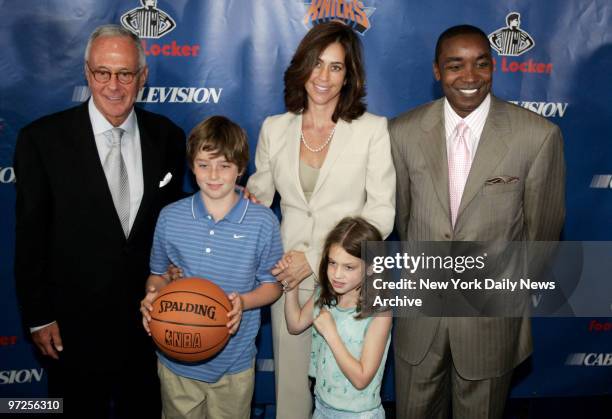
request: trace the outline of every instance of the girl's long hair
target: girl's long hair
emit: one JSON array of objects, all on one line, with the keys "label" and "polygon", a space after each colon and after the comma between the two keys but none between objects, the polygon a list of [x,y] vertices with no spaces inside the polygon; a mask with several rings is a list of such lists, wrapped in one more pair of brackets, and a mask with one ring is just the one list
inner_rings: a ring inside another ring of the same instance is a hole
[{"label": "girl's long hair", "polygon": [[[319,284],[321,291],[316,303],[320,307],[326,306],[330,307],[336,305],[338,301],[338,296],[333,289],[327,274],[327,270],[329,262],[329,252],[332,245],[338,245],[349,254],[364,261],[366,268],[363,273],[365,279],[367,276],[367,267],[373,263],[366,258],[362,252],[362,243],[369,241],[382,241],[382,236],[378,230],[364,219],[360,217],[346,217],[339,222],[328,234],[324,245],[322,257],[319,269]],[[362,310],[365,304],[365,288],[362,282],[359,298],[356,309],[357,314],[356,318],[363,318],[366,310]]]}]

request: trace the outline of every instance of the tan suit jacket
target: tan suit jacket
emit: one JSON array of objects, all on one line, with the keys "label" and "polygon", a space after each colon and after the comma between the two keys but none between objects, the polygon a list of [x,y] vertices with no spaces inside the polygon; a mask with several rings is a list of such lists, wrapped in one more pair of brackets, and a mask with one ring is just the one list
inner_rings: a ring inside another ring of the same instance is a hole
[{"label": "tan suit jacket", "polygon": [[[286,113],[266,118],[261,129],[255,159],[256,171],[249,179],[247,187],[265,205],[270,205],[277,190],[281,197],[280,205],[282,214],[281,233],[285,250],[304,251],[313,272],[318,272],[322,248],[326,235],[343,217],[360,215],[379,229],[383,237],[388,236],[393,229],[396,180],[390,148],[386,119],[367,113],[349,123],[340,119],[310,200],[306,201],[299,179],[300,132],[302,124],[302,114]],[[313,279],[302,282],[301,288],[313,288]]]},{"label": "tan suit jacket", "polygon": [[[492,97],[491,105],[461,201],[454,231],[450,219],[448,171],[444,119],[444,98],[421,106],[392,120],[389,127],[398,182],[396,224],[401,240],[438,241],[551,241],[558,240],[565,216],[564,194],[565,178],[562,137],[558,127],[534,113]],[[449,336],[453,361],[458,372],[464,379],[482,379],[499,376],[509,371],[527,357],[532,349],[529,318],[449,318]],[[397,355],[416,366],[425,358],[436,332],[440,318],[398,319],[395,329],[395,348]],[[518,182],[510,183],[486,184],[486,180],[498,176],[518,177]]]}]

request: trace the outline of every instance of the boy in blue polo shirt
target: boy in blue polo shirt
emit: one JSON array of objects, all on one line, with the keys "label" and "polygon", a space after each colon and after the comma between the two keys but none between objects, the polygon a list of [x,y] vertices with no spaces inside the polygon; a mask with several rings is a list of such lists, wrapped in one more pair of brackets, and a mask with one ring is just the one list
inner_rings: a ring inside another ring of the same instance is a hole
[{"label": "boy in blue polo shirt", "polygon": [[181,268],[185,277],[199,277],[211,280],[225,291],[233,305],[227,326],[231,335],[229,342],[217,356],[198,364],[183,364],[158,353],[158,372],[161,383],[163,414],[164,418],[249,418],[254,385],[255,340],[260,324],[260,307],[270,304],[280,296],[282,291],[275,278],[270,272],[283,253],[278,220],[268,208],[251,202],[236,191],[236,181],[246,168],[249,156],[247,140],[242,128],[223,116],[212,116],[196,126],[188,137],[187,158],[200,190],[196,194],[169,205],[161,211],[156,227],[150,262],[151,274],[147,282],[147,293],[141,304],[144,328],[149,332],[151,303],[167,282],[162,275],[170,263]]}]

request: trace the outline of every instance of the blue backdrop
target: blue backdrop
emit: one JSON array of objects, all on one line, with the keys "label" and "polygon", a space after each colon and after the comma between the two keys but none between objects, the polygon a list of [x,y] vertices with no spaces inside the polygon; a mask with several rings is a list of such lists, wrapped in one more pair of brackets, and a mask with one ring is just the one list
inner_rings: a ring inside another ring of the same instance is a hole
[{"label": "blue backdrop", "polygon": [[[608,79],[612,64],[612,4],[606,0],[504,0],[500,1],[390,0],[244,0],[159,0],[153,10],[144,11],[140,0],[99,1],[95,0],[23,0],[15,2],[0,1],[2,16],[0,27],[0,260],[0,395],[45,395],[45,373],[22,332],[14,291],[13,264],[14,248],[14,178],[12,159],[18,129],[39,117],[74,105],[88,97],[83,70],[83,54],[88,34],[99,24],[120,23],[129,26],[133,17],[155,14],[162,23],[156,30],[146,26],[141,31],[150,69],[149,80],[138,99],[140,107],[169,116],[187,132],[199,121],[212,114],[225,114],[247,129],[253,154],[260,124],[267,115],[284,112],[282,75],[297,45],[312,24],[331,18],[343,18],[362,35],[366,58],[368,111],[390,117],[442,95],[431,70],[435,41],[442,30],[459,23],[476,24],[491,36],[495,59],[494,94],[540,114],[561,126],[564,135],[567,164],[567,219],[563,235],[565,240],[611,240],[612,236],[612,140],[610,133],[612,85]],[[511,394],[516,397],[610,394],[612,387],[612,320],[604,318],[534,319],[535,353],[519,373]],[[259,341],[256,401],[272,402],[274,397],[269,324],[264,324]],[[507,15],[520,13],[520,47],[506,48]],[[389,374],[383,391],[386,399],[394,397]]]}]

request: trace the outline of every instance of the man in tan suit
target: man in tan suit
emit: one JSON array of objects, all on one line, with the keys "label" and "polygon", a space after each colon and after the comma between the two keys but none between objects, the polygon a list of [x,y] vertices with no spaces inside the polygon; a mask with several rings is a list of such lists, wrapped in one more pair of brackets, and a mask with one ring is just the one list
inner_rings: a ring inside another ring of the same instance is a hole
[{"label": "man in tan suit", "polygon": [[[396,225],[402,240],[433,241],[558,241],[565,215],[564,200],[565,169],[561,134],[558,127],[536,114],[500,100],[490,94],[493,70],[491,51],[486,34],[476,27],[463,25],[449,28],[438,39],[433,70],[435,78],[440,81],[445,97],[417,108],[390,121],[392,151],[397,174]],[[502,418],[513,369],[530,355],[532,348],[529,318],[443,317],[415,319],[399,318],[395,327],[397,417],[402,418],[442,418],[448,415],[448,404],[451,400],[453,416],[457,418]]]}]

